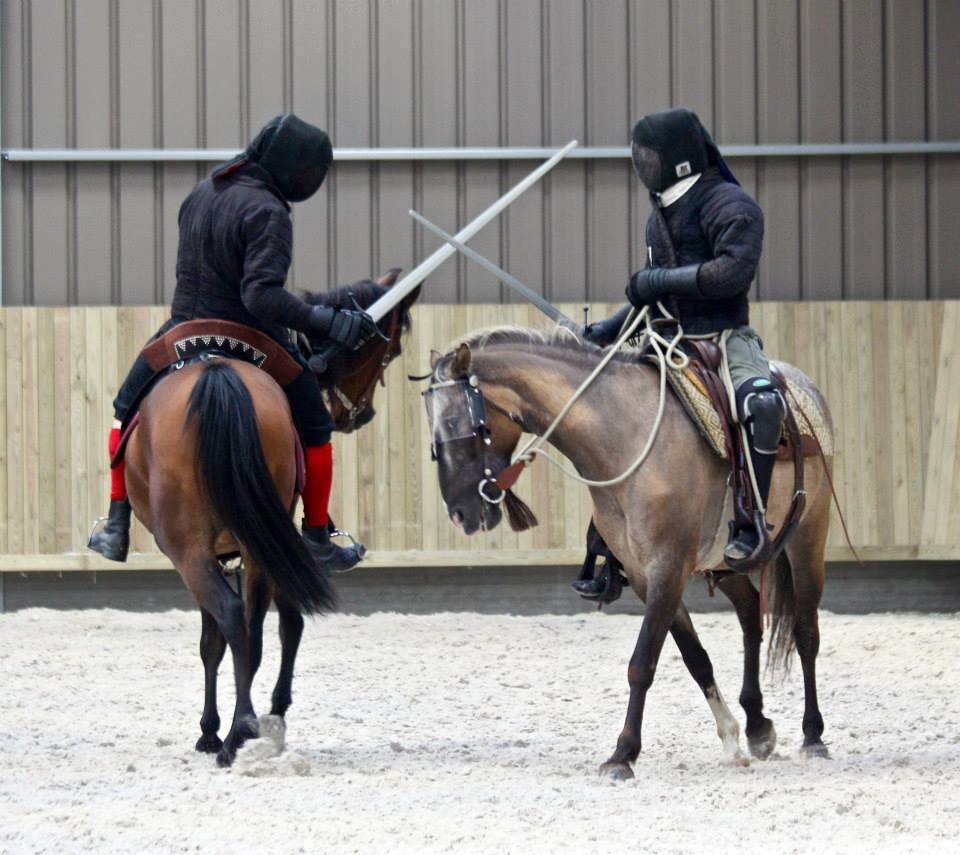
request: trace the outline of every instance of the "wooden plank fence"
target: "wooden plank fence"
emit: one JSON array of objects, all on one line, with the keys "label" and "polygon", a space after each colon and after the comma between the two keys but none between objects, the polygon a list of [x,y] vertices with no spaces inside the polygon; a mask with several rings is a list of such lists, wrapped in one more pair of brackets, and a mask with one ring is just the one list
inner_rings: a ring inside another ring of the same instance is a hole
[{"label": "wooden plank fence", "polygon": [[[854,542],[867,559],[960,559],[960,302],[852,302],[758,303],[752,315],[769,353],[798,365],[817,380],[831,405],[837,432],[836,484]],[[137,524],[133,541],[136,553],[127,565],[117,565],[86,553],[84,546],[91,521],[107,509],[108,464],[105,446],[117,384],[147,336],[167,317],[165,307],[31,308],[0,309],[0,404],[0,570],[110,569],[169,566],[147,533]],[[337,522],[356,533],[371,549],[371,563],[386,565],[469,565],[578,562],[591,504],[586,490],[540,462],[524,473],[517,492],[532,505],[542,525],[521,535],[504,526],[466,539],[448,523],[437,486],[419,385],[405,378],[428,369],[430,348],[443,349],[459,334],[501,322],[542,327],[547,322],[529,305],[418,305],[403,354],[387,371],[386,388],[377,391],[377,418],[358,434],[335,437],[336,470],[332,512]],[[849,558],[838,523],[830,530],[830,558]],[[613,307],[594,305],[591,316],[598,317]],[[582,307],[568,304],[566,311],[578,317]]]}]

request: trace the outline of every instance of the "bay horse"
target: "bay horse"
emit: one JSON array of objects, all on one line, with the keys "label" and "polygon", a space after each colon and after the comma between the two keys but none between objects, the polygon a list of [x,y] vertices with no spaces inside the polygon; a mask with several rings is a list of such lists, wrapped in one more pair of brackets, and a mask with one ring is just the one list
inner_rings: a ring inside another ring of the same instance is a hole
[{"label": "bay horse", "polygon": [[[692,573],[722,568],[727,521],[732,515],[727,487],[729,466],[710,449],[673,394],[666,397],[662,421],[652,453],[635,473],[616,486],[590,487],[596,528],[623,566],[632,588],[646,605],[639,636],[628,666],[629,700],[625,723],[612,756],[600,767],[601,774],[617,779],[633,778],[632,765],[641,752],[641,728],[644,706],[667,633],[673,636],[685,664],[705,696],[714,717],[726,762],[744,765],[748,762],[740,749],[740,728],[716,686],[711,661],[699,640],[681,594]],[[428,410],[441,491],[451,522],[468,534],[493,528],[502,520],[501,501],[515,531],[537,524],[534,515],[510,489],[499,495],[489,479],[506,468],[523,432],[541,435],[606,352],[565,328],[545,333],[519,328],[503,327],[471,334],[447,354],[432,354]],[[818,608],[824,582],[824,552],[829,520],[829,456],[807,460],[805,511],[773,567],[771,661],[785,663],[794,647],[799,654],[804,678],[803,753],[827,757],[814,668],[819,645]],[[632,354],[618,353],[556,428],[548,441],[570,460],[580,475],[595,481],[612,479],[624,472],[645,445],[657,412],[659,383],[656,369]],[[767,758],[777,744],[773,723],[764,716],[759,676],[762,631],[760,593],[746,574],[731,574],[717,584],[734,605],[744,634],[744,671],[740,702],[746,714],[746,735],[752,755]],[[793,496],[792,463],[776,464],[768,507],[768,521],[779,527]],[[826,402],[811,380],[792,365],[776,363],[784,375],[813,397],[829,430],[833,431]]]},{"label": "bay horse", "polygon": [[[246,362],[220,357],[197,360],[159,379],[140,406],[140,421],[126,448],[126,482],[132,509],[171,561],[199,605],[202,618],[200,652],[205,674],[205,696],[197,751],[217,754],[218,765],[230,765],[242,742],[259,734],[250,694],[251,685],[261,661],[263,621],[272,600],[277,606],[282,653],[280,671],[272,696],[271,714],[283,717],[290,704],[294,662],[304,626],[303,615],[333,610],[337,598],[328,577],[316,563],[291,518],[297,503],[295,429],[284,392],[268,373]],[[351,430],[372,418],[372,393],[389,360],[400,354],[400,338],[410,324],[409,307],[418,295],[415,291],[378,325],[387,340],[375,338],[334,364],[325,385],[341,384],[358,396],[367,390],[359,413],[334,412],[337,428]],[[236,688],[236,703],[231,727],[224,741],[218,737],[217,671],[228,644],[232,653]],[[392,270],[376,283],[368,281],[309,298],[310,302],[368,306],[394,284],[399,270]],[[222,558],[239,554],[244,569],[236,592],[224,576]]]}]

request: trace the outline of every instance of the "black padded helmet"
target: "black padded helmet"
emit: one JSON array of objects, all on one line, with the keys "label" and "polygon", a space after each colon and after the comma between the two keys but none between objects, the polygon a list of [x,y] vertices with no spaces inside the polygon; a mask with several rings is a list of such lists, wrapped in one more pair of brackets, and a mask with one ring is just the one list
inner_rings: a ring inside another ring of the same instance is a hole
[{"label": "black padded helmet", "polygon": [[632,132],[632,157],[638,177],[652,193],[661,193],[674,183],[693,174],[702,173],[709,166],[718,166],[727,180],[737,183],[721,158],[717,146],[694,112],[684,108],[676,108],[646,115],[636,123]]},{"label": "black padded helmet", "polygon": [[270,175],[277,188],[288,202],[298,202],[306,200],[319,189],[333,160],[333,149],[328,135],[321,129],[302,120],[293,113],[287,113],[271,119],[249,145],[245,153],[246,160],[256,163]]}]

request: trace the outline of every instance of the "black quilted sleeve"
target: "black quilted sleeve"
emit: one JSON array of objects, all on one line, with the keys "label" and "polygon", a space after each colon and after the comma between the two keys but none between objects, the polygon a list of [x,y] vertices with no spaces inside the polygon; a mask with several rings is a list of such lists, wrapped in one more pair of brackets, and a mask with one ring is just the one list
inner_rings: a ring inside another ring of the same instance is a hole
[{"label": "black quilted sleeve", "polygon": [[244,216],[241,237],[245,248],[241,286],[242,301],[246,309],[257,318],[270,323],[277,323],[294,330],[307,332],[310,306],[284,288],[292,253],[292,225],[289,213],[281,208],[261,206]]},{"label": "black quilted sleeve", "polygon": [[735,297],[747,291],[755,275],[762,248],[764,224],[762,211],[753,199],[738,187],[728,183],[701,208],[701,227],[712,248],[714,258],[702,264],[698,276],[698,285],[705,298],[719,299]]}]

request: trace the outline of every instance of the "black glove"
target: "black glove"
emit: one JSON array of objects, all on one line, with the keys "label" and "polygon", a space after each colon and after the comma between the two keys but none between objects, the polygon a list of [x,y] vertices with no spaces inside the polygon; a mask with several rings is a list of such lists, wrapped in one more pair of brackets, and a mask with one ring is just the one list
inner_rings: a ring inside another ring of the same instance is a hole
[{"label": "black glove", "polygon": [[316,333],[352,350],[358,349],[377,333],[377,327],[370,315],[363,311],[335,308],[327,306],[314,306],[311,311],[309,320],[311,331]]},{"label": "black glove", "polygon": [[700,265],[694,264],[676,268],[647,267],[633,274],[626,289],[626,295],[629,301],[639,309],[655,303],[662,297],[671,296],[703,298],[696,280]]},{"label": "black glove", "polygon": [[607,319],[588,324],[583,331],[583,338],[590,342],[602,347],[608,346],[614,342],[631,309],[629,304],[617,311],[614,315]]}]

